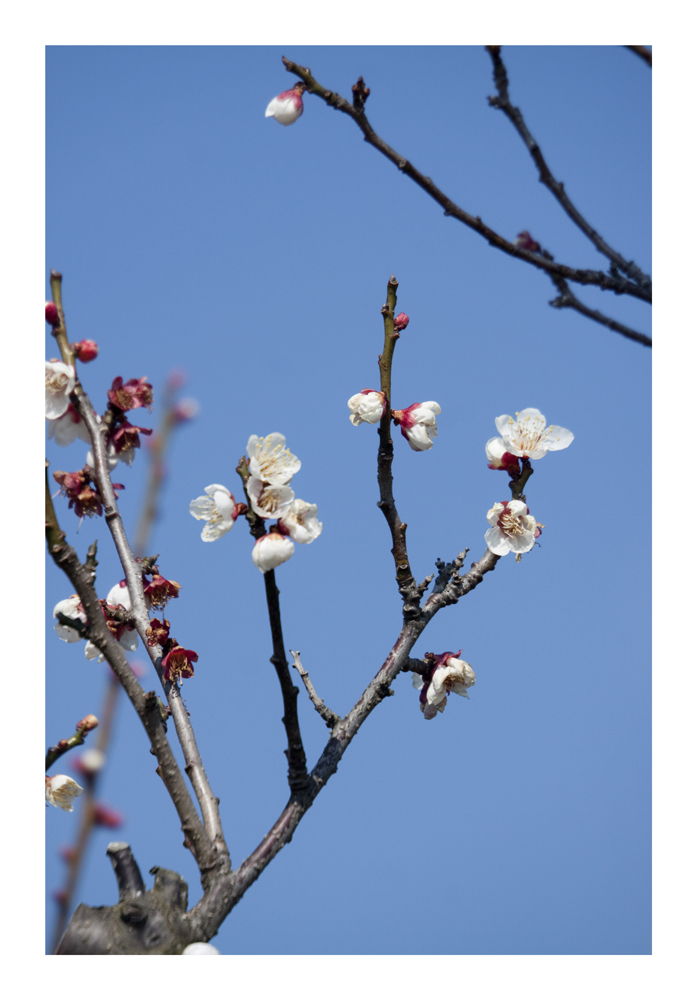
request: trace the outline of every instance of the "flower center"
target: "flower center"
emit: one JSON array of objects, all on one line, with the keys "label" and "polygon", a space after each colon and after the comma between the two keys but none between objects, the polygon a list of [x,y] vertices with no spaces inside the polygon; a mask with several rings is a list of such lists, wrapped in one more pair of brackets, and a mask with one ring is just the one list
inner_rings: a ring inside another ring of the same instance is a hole
[{"label": "flower center", "polygon": [[499,517],[499,526],[504,533],[511,537],[525,534],[525,529],[518,517],[506,510]]},{"label": "flower center", "polygon": [[69,380],[67,375],[65,373],[57,371],[46,371],[46,386],[52,393],[64,392]]}]

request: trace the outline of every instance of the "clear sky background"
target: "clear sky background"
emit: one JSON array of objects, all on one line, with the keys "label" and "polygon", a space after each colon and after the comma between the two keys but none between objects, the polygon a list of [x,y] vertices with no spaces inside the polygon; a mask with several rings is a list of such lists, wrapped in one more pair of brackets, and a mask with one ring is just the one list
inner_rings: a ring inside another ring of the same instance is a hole
[{"label": "clear sky background", "polygon": [[[469,545],[469,562],[483,554],[487,508],[508,496],[507,476],[487,470],[484,449],[498,415],[534,406],[576,435],[570,448],[538,462],[526,492],[532,513],[547,526],[540,543],[519,565],[508,555],[474,593],[437,615],[413,651],[460,649],[477,673],[469,701],[453,698],[442,716],[425,723],[407,674],[367,721],[293,838],[228,917],[214,943],[225,954],[646,954],[651,950],[650,789],[650,351],[570,312],[547,306],[557,292],[544,274],[505,256],[453,219],[366,143],[352,121],[311,97],[299,122],[287,129],[263,115],[269,98],[293,85],[280,55],[310,66],[319,82],[347,96],[360,73],[371,90],[366,113],[377,132],[467,210],[511,240],[524,227],[565,264],[604,269],[602,259],[538,182],[535,167],[514,128],[485,99],[494,92],[490,59],[482,48],[289,47],[52,47],[47,56],[47,267],[62,271],[69,336],[98,340],[101,355],[81,373],[94,405],[103,410],[112,378],[149,376],[155,388],[155,413],[133,422],[156,426],[160,391],[171,369],[184,369],[202,412],[175,439],[161,517],[150,545],[163,573],[183,585],[180,597],[167,608],[174,635],[200,657],[184,694],[236,866],[254,849],[287,802],[285,740],[261,576],[250,559],[252,542],[243,519],[221,541],[205,546],[187,504],[215,481],[240,494],[235,467],[250,435],[281,431],[304,464],[292,484],[297,496],[318,505],[324,533],[277,570],[286,645],[299,651],[321,697],[342,716],[356,701],[400,633],[401,615],[387,526],[376,504],[376,429],[350,425],[345,400],[364,387],[376,387],[386,283],[392,272],[399,278],[398,307],[412,318],[394,353],[393,406],[434,399],[443,407],[434,448],[419,455],[395,434],[395,494],[417,580]],[[651,266],[650,202],[651,72],[623,47],[504,47],[512,97],[571,197],[611,245],[646,270]],[[104,850],[110,839],[128,840],[144,874],[154,865],[177,870],[189,883],[190,905],[200,897],[200,882],[139,722],[124,696],[100,797],[126,817],[121,831],[97,831],[76,899],[95,906],[116,902],[116,885]],[[47,744],[70,734],[76,720],[101,705],[106,670],[54,635],[50,610],[73,589],[48,560]],[[98,536],[100,597],[123,575],[101,518],[81,525],[59,498],[58,517],[80,553]],[[65,870],[57,849],[73,840],[78,813],[47,810],[47,914]],[[649,334],[647,305],[574,286],[580,299]],[[114,476],[126,485],[119,506],[132,538],[144,490],[146,465],[142,455]],[[321,754],[328,732],[301,691],[300,716],[309,764]],[[61,449],[47,443],[51,469],[75,470],[84,463],[84,443]],[[627,460],[626,427],[636,444]]]}]

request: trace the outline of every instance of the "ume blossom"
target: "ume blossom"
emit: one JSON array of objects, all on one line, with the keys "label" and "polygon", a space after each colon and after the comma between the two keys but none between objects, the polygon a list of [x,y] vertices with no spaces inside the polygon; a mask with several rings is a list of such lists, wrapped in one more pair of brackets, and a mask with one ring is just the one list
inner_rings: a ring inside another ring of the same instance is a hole
[{"label": "ume blossom", "polygon": [[306,88],[305,84],[299,82],[291,89],[281,93],[271,100],[266,109],[265,117],[273,117],[281,124],[285,126],[293,124],[303,113],[303,106],[302,95]]},{"label": "ume blossom", "polygon": [[475,684],[475,674],[470,664],[459,658],[461,650],[456,653],[448,651],[439,655],[426,654],[434,662],[429,677],[424,678],[419,674],[413,673],[413,686],[420,690],[420,707],[426,721],[435,718],[438,712],[443,712],[447,704],[448,694],[453,693],[468,698],[467,689]]},{"label": "ume blossom", "polygon": [[350,412],[350,421],[355,427],[364,422],[372,424],[379,422],[385,413],[386,399],[384,392],[369,389],[365,389],[351,397],[348,401],[348,405]]},{"label": "ume blossom", "polygon": [[433,440],[437,435],[436,415],[441,414],[441,409],[438,403],[433,401],[416,403],[403,410],[393,410],[392,414],[395,424],[400,425],[401,432],[413,450],[420,451],[431,449],[433,445]]},{"label": "ume blossom", "polygon": [[487,520],[491,526],[485,534],[485,541],[489,550],[497,556],[506,556],[510,550],[518,555],[531,550],[540,531],[540,527],[530,513],[526,504],[519,500],[512,500],[494,504],[487,514]]},{"label": "ume blossom", "polygon": [[546,426],[546,419],[540,411],[534,408],[528,408],[515,414],[515,419],[507,414],[497,417],[495,423],[503,444],[504,449],[512,455],[532,459],[539,459],[545,456],[548,451],[555,451],[567,448],[574,439],[573,433],[566,429],[555,425]]}]

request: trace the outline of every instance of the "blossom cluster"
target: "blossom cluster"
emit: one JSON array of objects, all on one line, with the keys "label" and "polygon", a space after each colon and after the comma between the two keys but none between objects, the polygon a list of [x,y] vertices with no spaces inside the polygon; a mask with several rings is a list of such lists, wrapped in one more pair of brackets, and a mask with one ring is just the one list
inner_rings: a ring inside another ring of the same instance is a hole
[{"label": "blossom cluster", "polygon": [[[548,452],[562,450],[568,447],[574,439],[573,432],[555,425],[547,425],[545,417],[538,409],[528,408],[515,414],[515,418],[507,414],[496,417],[495,424],[500,436],[491,438],[486,442],[485,451],[489,468],[507,472],[513,482],[519,481],[524,470],[531,470],[530,462],[544,457]],[[510,552],[516,553],[516,561],[520,561],[521,555],[532,549],[544,526],[531,515],[526,503],[519,499],[496,502],[486,515],[491,526],[485,534],[485,540],[490,552],[503,557]]]},{"label": "blossom cluster", "polygon": [[[251,556],[254,563],[264,574],[287,560],[294,554],[294,542],[309,544],[322,532],[322,523],[317,521],[317,506],[298,498],[289,484],[301,467],[301,461],[287,449],[285,435],[275,432],[263,437],[251,435],[247,444],[247,464],[250,474],[246,484],[246,489],[252,510],[260,519],[277,519],[267,533],[256,540]],[[206,522],[201,534],[202,541],[215,541],[230,530],[240,513],[247,513],[247,504],[237,503],[231,491],[221,484],[213,484],[205,488],[205,495],[190,501],[189,510],[193,517]]]},{"label": "blossom cluster", "polygon": [[[422,451],[432,449],[433,440],[437,435],[436,417],[441,411],[439,404],[433,401],[412,404],[404,410],[391,410],[391,416],[395,424],[399,426],[402,434],[414,451]],[[378,423],[385,414],[387,403],[384,392],[370,389],[363,389],[348,400],[351,424],[358,426],[362,423]]]}]

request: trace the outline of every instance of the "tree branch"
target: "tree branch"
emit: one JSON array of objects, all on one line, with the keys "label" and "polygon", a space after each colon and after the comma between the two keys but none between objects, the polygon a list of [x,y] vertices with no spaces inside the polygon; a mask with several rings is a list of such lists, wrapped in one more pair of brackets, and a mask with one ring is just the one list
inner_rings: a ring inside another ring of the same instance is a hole
[{"label": "tree branch", "polygon": [[306,85],[308,92],[320,97],[328,105],[348,115],[362,131],[365,139],[419,186],[443,208],[446,216],[452,216],[486,239],[492,246],[511,256],[522,260],[551,275],[557,275],[579,284],[592,285],[620,294],[627,294],[645,301],[651,302],[651,293],[644,288],[619,276],[612,276],[600,271],[573,268],[548,260],[505,239],[482,222],[479,216],[475,217],[466,212],[443,193],[433,182],[387,144],[374,132],[365,115],[362,104],[357,108],[340,95],[325,88],[312,77],[310,70],[281,57],[286,70],[299,77]]},{"label": "tree branch", "polygon": [[379,446],[377,460],[377,476],[380,494],[380,499],[377,504],[385,516],[393,542],[392,553],[394,560],[399,591],[403,601],[403,612],[405,619],[413,617],[419,613],[421,593],[417,587],[409,562],[406,543],[406,524],[402,522],[397,511],[392,489],[393,479],[391,470],[394,450],[391,435],[391,374],[394,349],[400,333],[394,329],[394,321],[398,283],[392,274],[387,284],[387,301],[381,310],[384,320],[384,347],[379,359],[381,390],[385,395],[386,402],[385,411],[379,426]]},{"label": "tree branch", "polygon": [[[159,645],[149,646],[146,630],[151,622],[144,598],[141,571],[130,548],[120,515],[108,468],[105,442],[106,427],[98,423],[94,410],[78,379],[72,394],[74,403],[90,433],[95,465],[95,472],[104,508],[104,516],[112,536],[126,577],[132,604],[132,614],[141,640],[157,672],[168,701],[175,727],[186,761],[186,770],[200,806],[205,830],[220,857],[223,867],[229,867],[229,856],[222,829],[218,807],[218,799],[214,796],[207,779],[187,710],[183,703],[178,685],[164,680],[161,666],[162,652]],[[60,295],[62,276],[57,272],[51,271],[52,292],[61,318],[60,334],[57,338],[64,361],[67,342],[67,333]]]},{"label": "tree branch", "polygon": [[494,81],[499,97],[489,97],[489,105],[503,111],[523,140],[539,172],[539,179],[552,193],[567,214],[601,253],[651,295],[651,279],[646,275],[631,261],[626,261],[617,251],[613,250],[580,213],[566,193],[564,184],[556,180],[547,163],[537,142],[531,134],[519,109],[510,103],[506,68],[500,55],[501,46],[485,46],[492,60]]},{"label": "tree branch", "polygon": [[[90,639],[104,656],[121,683],[136,711],[150,739],[152,751],[158,762],[158,771],[173,802],[185,834],[185,844],[192,852],[201,872],[204,888],[208,881],[208,873],[216,867],[215,852],[201,823],[167,739],[154,692],[144,692],[126,658],[123,650],[108,630],[89,570],[82,565],[73,548],[63,541],[55,542],[57,522],[54,511],[46,531],[49,553],[58,567],[64,572],[74,587],[84,608],[90,627]],[[50,499],[46,478],[47,506]]]},{"label": "tree branch", "polygon": [[300,660],[300,652],[291,650],[290,651],[293,658],[293,665],[297,670],[301,678],[312,703],[315,708],[330,729],[334,727],[341,717],[328,708],[323,701],[317,694],[311,681],[308,673],[303,667]]},{"label": "tree branch", "polygon": [[[297,711],[297,699],[299,691],[293,684],[286,656],[280,614],[279,591],[276,585],[274,569],[263,573],[269,620],[272,637],[273,654],[270,660],[276,671],[281,689],[284,709],[283,722],[287,738],[288,746],[285,752],[288,762],[288,781],[291,793],[305,789],[308,782],[307,764]],[[247,489],[247,483],[250,477],[246,455],[240,459],[236,470],[242,481],[248,508],[246,516],[252,536],[257,540],[267,532],[263,521],[253,510]]]},{"label": "tree branch", "polygon": [[550,305],[558,309],[571,308],[590,319],[609,328],[627,338],[650,348],[652,347],[652,339],[606,316],[598,310],[593,310],[582,303],[573,293],[564,279],[552,275],[552,280],[560,293],[558,297],[550,301]]},{"label": "tree branch", "polygon": [[652,50],[646,46],[638,45],[627,45],[626,48],[633,52],[641,58],[652,68]]},{"label": "tree branch", "polygon": [[465,550],[450,564],[438,563],[442,567],[448,567],[442,587],[430,597],[418,617],[405,621],[399,636],[383,664],[347,716],[335,723],[328,741],[309,777],[308,785],[304,791],[292,794],[282,813],[258,846],[234,872],[217,877],[202,899],[184,918],[191,925],[188,935],[191,940],[210,940],[226,917],[281,849],[290,841],[302,818],[336,770],[346,750],[362,725],[377,705],[392,694],[391,685],[400,672],[417,669],[421,661],[410,658],[411,649],[429,622],[440,609],[457,601],[476,587],[487,573],[494,569],[499,558],[488,550],[464,577],[457,572],[465,556]]}]

